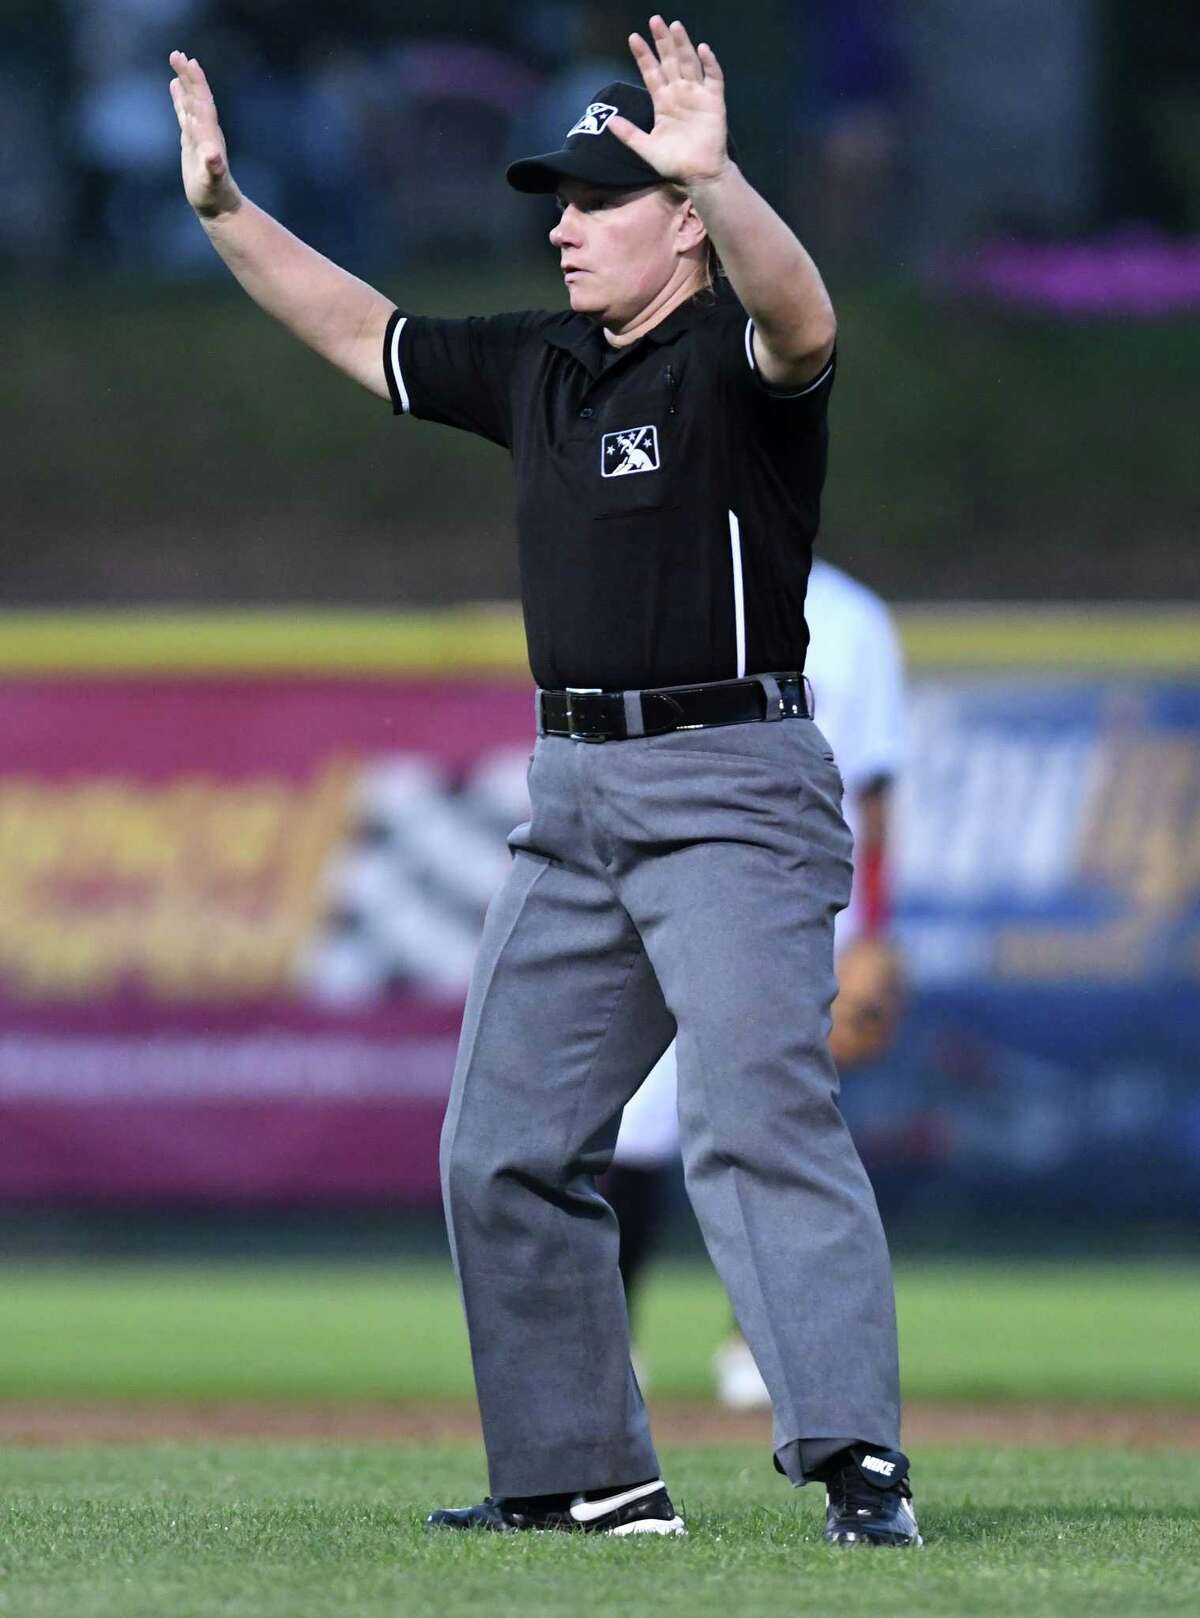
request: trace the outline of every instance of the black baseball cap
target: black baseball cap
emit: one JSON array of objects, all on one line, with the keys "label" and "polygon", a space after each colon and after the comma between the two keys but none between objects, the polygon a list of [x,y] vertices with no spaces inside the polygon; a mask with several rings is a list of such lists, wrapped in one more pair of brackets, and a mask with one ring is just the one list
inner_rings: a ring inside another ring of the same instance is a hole
[{"label": "black baseball cap", "polygon": [[509,184],[522,193],[541,194],[554,192],[563,178],[575,179],[601,186],[633,188],[664,183],[660,174],[608,130],[607,125],[612,116],[619,113],[646,132],[653,130],[654,114],[651,96],[643,86],[617,81],[598,90],[568,133],[560,150],[512,162],[505,173]]}]

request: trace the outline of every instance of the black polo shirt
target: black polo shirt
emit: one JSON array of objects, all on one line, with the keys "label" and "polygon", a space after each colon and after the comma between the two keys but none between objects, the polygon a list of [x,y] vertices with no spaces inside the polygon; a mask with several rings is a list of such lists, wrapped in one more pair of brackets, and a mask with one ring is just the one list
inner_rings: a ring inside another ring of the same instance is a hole
[{"label": "black polo shirt", "polygon": [[524,617],[532,672],[539,686],[623,689],[727,679],[742,674],[803,668],[808,636],[802,611],[828,451],[826,415],[834,364],[800,392],[784,396],[766,387],[754,364],[751,321],[733,297],[701,294],[680,307],[634,345],[614,349],[594,322],[573,313],[524,312],[453,321],[394,313],[385,339],[385,369],[395,411],[474,432],[510,450],[517,482],[517,527]]}]

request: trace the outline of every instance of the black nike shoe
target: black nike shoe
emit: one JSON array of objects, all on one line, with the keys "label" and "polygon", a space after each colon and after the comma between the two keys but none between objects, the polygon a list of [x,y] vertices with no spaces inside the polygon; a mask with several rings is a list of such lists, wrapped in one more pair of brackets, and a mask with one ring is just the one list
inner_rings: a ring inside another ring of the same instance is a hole
[{"label": "black nike shoe", "polygon": [[901,1452],[858,1444],[834,1457],[823,1475],[826,1486],[826,1522],[822,1537],[827,1543],[841,1547],[866,1546],[919,1547],[923,1543],[913,1508],[908,1478],[909,1462]]},{"label": "black nike shoe", "polygon": [[434,1510],[426,1520],[426,1527],[500,1532],[531,1531],[575,1531],[621,1536],[640,1534],[671,1535],[687,1534],[684,1522],[676,1513],[662,1480],[658,1479],[606,1494],[522,1498],[512,1497],[487,1497],[481,1504],[464,1508]]}]

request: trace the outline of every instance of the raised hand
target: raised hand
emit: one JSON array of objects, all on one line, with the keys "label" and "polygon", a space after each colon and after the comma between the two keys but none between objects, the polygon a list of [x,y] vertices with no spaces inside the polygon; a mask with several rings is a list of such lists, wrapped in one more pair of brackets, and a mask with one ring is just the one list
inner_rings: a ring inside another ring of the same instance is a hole
[{"label": "raised hand", "polygon": [[208,217],[235,210],[242,199],[230,173],[226,146],[217,115],[214,98],[203,70],[197,60],[188,58],[182,51],[173,51],[168,58],[176,76],[171,82],[170,91],[181,131],[181,163],[183,183],[188,202],[199,214]]},{"label": "raised hand", "polygon": [[719,177],[727,165],[727,130],[723,75],[715,54],[706,43],[694,48],[682,22],[668,24],[657,14],[649,22],[654,48],[637,33],[630,35],[629,46],[654,105],[654,128],[649,134],[618,114],[610,119],[607,128],[667,180],[686,188]]}]

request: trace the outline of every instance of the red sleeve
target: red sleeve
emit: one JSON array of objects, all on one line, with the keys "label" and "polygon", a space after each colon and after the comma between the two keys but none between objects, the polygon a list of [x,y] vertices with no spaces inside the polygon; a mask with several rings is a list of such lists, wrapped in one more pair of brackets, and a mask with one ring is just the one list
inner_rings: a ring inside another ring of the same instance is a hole
[{"label": "red sleeve", "polygon": [[886,862],[882,848],[876,845],[864,849],[857,863],[856,880],[859,885],[864,932],[869,936],[887,931],[891,916],[891,896]]}]

